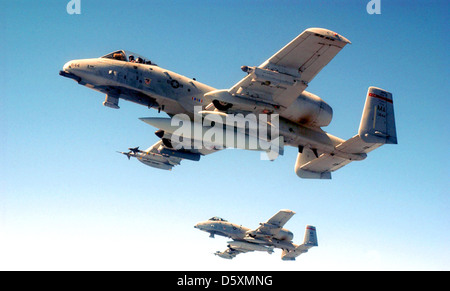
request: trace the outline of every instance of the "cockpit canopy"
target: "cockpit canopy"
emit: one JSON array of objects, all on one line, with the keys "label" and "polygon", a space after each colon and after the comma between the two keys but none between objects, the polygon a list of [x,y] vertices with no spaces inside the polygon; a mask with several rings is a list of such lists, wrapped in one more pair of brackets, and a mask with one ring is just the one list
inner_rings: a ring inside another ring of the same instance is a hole
[{"label": "cockpit canopy", "polygon": [[102,58],[115,59],[115,60],[128,62],[144,64],[157,66],[157,65],[149,60],[149,59],[142,56],[138,54],[128,51],[123,50],[120,50],[113,52],[101,57]]},{"label": "cockpit canopy", "polygon": [[220,221],[227,222],[227,220],[225,220],[222,218],[215,216],[213,217],[208,220],[213,221]]}]

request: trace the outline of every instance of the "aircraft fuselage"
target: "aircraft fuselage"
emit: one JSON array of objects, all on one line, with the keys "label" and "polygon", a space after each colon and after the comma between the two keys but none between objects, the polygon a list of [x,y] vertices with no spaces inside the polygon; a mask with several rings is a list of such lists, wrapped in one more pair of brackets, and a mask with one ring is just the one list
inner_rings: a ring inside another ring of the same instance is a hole
[{"label": "aircraft fuselage", "polygon": [[70,61],[64,65],[63,71],[60,74],[76,80],[80,84],[103,93],[108,94],[103,105],[118,109],[118,102],[119,98],[152,108],[164,111],[170,115],[181,113],[191,114],[193,106],[204,106],[211,102],[204,97],[204,94],[215,89],[211,87],[181,75],[154,65],[148,64],[133,63],[111,59],[99,58],[92,59],[83,59]]},{"label": "aircraft fuselage", "polygon": [[[283,153],[282,148],[286,145],[297,147],[299,152],[294,170],[300,178],[331,179],[331,172],[353,161],[365,160],[368,152],[387,142],[396,143],[395,130],[386,133],[388,127],[384,123],[385,115],[377,119],[377,129],[363,137],[357,135],[347,141],[325,132],[322,128],[330,123],[332,118],[332,108],[319,97],[304,90],[307,86],[294,72],[284,71],[280,67],[266,66],[267,62],[258,67],[248,67],[244,65],[241,69],[248,74],[239,84],[243,87],[236,85],[229,90],[217,90],[196,80],[168,70],[140,57],[135,60],[133,56],[123,51],[117,51],[99,58],[73,60],[66,63],[59,75],[70,78],[87,87],[106,94],[104,106],[119,109],[119,100],[122,99],[165,112],[171,117],[178,114],[184,114],[197,124],[195,117],[205,113],[223,116],[245,114],[254,115],[277,116],[279,121],[273,128],[278,129],[274,138],[271,134],[268,140],[276,140],[278,135],[282,137],[282,142],[276,146],[276,156],[268,158],[272,160]],[[175,134],[166,128],[172,129],[172,119],[154,120],[147,118],[145,122],[160,129],[166,127],[164,136]],[[384,97],[388,93],[378,88],[370,87],[367,101],[376,98],[392,103],[391,99]],[[271,99],[259,91],[268,87],[274,95],[284,97],[280,99]],[[140,160],[151,167],[165,162],[157,161],[153,158]],[[182,152],[182,159],[194,158],[191,153]],[[365,121],[374,116],[368,107],[369,114],[363,114]],[[166,161],[168,156],[177,154],[173,152],[160,157],[162,161]],[[198,140],[198,136],[187,135],[189,140]],[[286,96],[292,99],[290,103],[283,103]],[[163,169],[171,169],[173,165],[168,163]],[[266,150],[266,147],[255,147],[250,149]],[[291,92],[285,96],[279,92]],[[232,147],[225,143],[225,148]],[[363,123],[371,125],[370,121]],[[246,88],[246,94],[242,88]],[[198,155],[203,153],[193,153]]]},{"label": "aircraft fuselage", "polygon": [[[193,116],[195,106],[199,106],[203,109],[213,101],[207,93],[217,90],[216,89],[195,80],[152,64],[135,63],[102,57],[97,58],[73,60],[66,63],[59,75],[73,79],[82,85],[106,94],[103,105],[113,108],[119,108],[119,98],[165,112],[171,116],[181,113]],[[280,115],[279,133],[284,136],[285,145],[291,145],[306,144],[323,152],[333,152],[355,160],[362,160],[365,156],[356,155],[350,156],[335,150],[335,146],[345,141],[329,134],[317,127],[306,126],[295,121],[295,118],[289,119],[291,109],[287,107]],[[326,107],[322,99],[308,92],[304,92],[298,99],[310,104],[316,104],[316,107]]]},{"label": "aircraft fuselage", "polygon": [[206,232],[210,233],[211,237],[218,235],[238,240],[243,240],[250,229],[242,226],[225,221],[206,221],[197,223],[194,227]]}]

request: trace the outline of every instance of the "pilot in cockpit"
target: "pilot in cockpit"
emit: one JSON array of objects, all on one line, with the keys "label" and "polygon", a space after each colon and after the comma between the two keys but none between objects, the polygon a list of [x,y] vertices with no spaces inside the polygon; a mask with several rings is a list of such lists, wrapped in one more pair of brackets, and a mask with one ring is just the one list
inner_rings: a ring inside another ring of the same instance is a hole
[{"label": "pilot in cockpit", "polygon": [[140,63],[143,64],[144,62],[144,60],[140,57],[138,57],[136,61],[136,63]]},{"label": "pilot in cockpit", "polygon": [[121,53],[114,53],[113,58],[117,60],[124,61],[125,61],[125,56]]},{"label": "pilot in cockpit", "polygon": [[134,57],[135,56],[131,55],[129,57],[129,62],[134,63],[136,62]]}]

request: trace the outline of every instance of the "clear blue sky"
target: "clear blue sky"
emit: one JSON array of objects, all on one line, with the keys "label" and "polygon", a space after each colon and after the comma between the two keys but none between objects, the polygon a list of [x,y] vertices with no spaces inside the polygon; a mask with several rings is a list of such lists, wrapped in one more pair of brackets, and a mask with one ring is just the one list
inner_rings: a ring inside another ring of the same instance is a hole
[{"label": "clear blue sky", "polygon": [[[0,6],[0,179],[0,269],[7,270],[306,270],[450,270],[449,150],[449,40],[449,1],[381,1],[381,15],[368,15],[365,1],[104,1],[81,0],[81,15],[66,14],[66,1],[1,1]],[[324,130],[347,140],[357,132],[367,88],[374,85],[393,92],[399,144],[385,146],[371,153],[365,161],[353,163],[334,173],[331,181],[301,180],[294,173],[296,149],[287,147],[285,155],[273,162],[259,160],[259,153],[229,150],[205,157],[198,163],[185,161],[171,172],[154,169],[115,153],[131,146],[147,147],[156,142],[155,129],[139,121],[138,117],[161,116],[155,110],[122,101],[120,111],[102,107],[103,95],[57,75],[64,63],[72,59],[97,57],[118,49],[127,49],[145,55],[161,66],[220,89],[230,87],[245,76],[239,66],[260,64],[308,27],[322,27],[338,32],[352,41],[310,84],[308,90],[322,97],[334,110],[333,122]],[[207,234],[193,228],[194,224],[216,215],[252,229],[284,207],[297,213],[285,226],[294,232],[294,241],[301,244],[306,224],[316,225],[318,231],[319,247],[291,262],[280,261],[281,252],[244,254],[231,261],[223,260],[212,254],[226,249],[226,238],[209,239]]]}]

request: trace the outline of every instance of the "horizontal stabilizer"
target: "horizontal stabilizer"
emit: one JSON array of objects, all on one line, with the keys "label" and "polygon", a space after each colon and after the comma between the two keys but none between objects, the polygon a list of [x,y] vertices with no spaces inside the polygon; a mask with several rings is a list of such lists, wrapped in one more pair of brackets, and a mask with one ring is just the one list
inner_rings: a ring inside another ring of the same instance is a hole
[{"label": "horizontal stabilizer", "polygon": [[332,156],[328,154],[322,154],[320,157],[298,167],[298,169],[296,165],[296,174],[303,178],[320,179],[331,179],[331,172],[336,170],[351,162],[351,160],[335,156]]},{"label": "horizontal stabilizer", "polygon": [[298,176],[302,178],[309,179],[331,179],[331,174],[329,170],[329,166],[330,160],[325,159],[321,158],[327,155],[323,154],[317,159],[316,155],[312,149],[308,148],[303,148],[298,154],[295,166],[295,171]]}]

